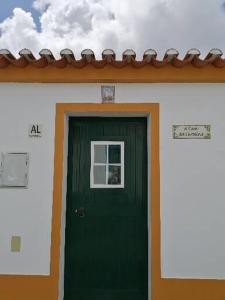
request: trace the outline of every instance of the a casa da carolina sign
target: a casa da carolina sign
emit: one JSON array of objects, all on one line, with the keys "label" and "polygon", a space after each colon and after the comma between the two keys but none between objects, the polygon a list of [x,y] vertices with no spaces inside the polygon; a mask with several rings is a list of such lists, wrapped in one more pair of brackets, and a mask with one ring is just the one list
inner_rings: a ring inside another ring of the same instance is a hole
[{"label": "a casa da carolina sign", "polygon": [[211,139],[211,126],[209,125],[173,125],[173,138],[176,139]]}]

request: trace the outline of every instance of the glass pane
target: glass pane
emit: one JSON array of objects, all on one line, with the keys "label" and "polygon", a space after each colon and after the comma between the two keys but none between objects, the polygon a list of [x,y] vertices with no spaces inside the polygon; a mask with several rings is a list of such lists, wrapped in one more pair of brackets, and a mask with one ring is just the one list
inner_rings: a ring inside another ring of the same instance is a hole
[{"label": "glass pane", "polygon": [[94,184],[106,184],[106,166],[94,166]]},{"label": "glass pane", "polygon": [[121,184],[121,167],[119,166],[115,166],[111,165],[110,167],[109,165],[108,180],[108,184],[118,185]]},{"label": "glass pane", "polygon": [[94,145],[94,162],[97,163],[106,163],[107,161],[107,146],[105,145]]},{"label": "glass pane", "polygon": [[109,163],[120,163],[121,161],[121,146],[119,145],[109,145]]}]

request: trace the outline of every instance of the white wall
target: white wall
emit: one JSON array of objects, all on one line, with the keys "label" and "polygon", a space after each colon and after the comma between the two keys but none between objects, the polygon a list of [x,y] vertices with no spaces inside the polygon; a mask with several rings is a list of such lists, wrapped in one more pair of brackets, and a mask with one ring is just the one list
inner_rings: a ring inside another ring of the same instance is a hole
[{"label": "white wall", "polygon": [[[117,84],[116,89],[116,102],[130,103],[139,102],[160,102],[160,155],[161,189],[161,252],[162,264],[161,268],[163,277],[184,278],[225,278],[225,145],[225,84]],[[0,84],[0,152],[21,151],[30,153],[30,174],[28,189],[12,189],[0,188],[0,274],[37,274],[44,275],[49,274],[50,258],[51,213],[52,203],[54,146],[55,102],[88,102],[97,103],[101,101],[100,84]],[[212,124],[212,140],[172,140],[172,124]],[[28,125],[32,123],[39,123],[43,125],[43,137],[39,139],[28,138]],[[22,248],[20,253],[10,253],[10,240],[12,235],[20,235],[22,239]]]}]

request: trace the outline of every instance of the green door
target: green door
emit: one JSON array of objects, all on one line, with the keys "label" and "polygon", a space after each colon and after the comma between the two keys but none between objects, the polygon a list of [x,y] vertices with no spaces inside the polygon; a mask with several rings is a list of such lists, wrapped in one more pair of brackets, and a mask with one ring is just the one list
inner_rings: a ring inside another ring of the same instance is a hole
[{"label": "green door", "polygon": [[147,118],[126,118],[74,117],[69,119],[69,140],[66,223],[65,252],[64,300],[148,300],[148,241],[147,218]]}]

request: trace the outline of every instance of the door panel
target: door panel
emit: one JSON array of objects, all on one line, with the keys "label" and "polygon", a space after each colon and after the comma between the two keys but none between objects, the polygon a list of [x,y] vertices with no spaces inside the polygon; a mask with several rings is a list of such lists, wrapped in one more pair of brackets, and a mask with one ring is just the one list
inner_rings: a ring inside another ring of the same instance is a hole
[{"label": "door panel", "polygon": [[[147,128],[146,118],[101,118],[92,117],[88,118],[69,118],[69,140],[67,202],[66,223],[65,269],[64,300],[108,300],[133,300],[147,300],[148,286],[148,259],[147,226]],[[124,166],[125,174],[124,188],[90,188],[91,148],[91,141],[124,141]],[[80,217],[75,211],[81,207],[85,212],[85,217]]]}]

